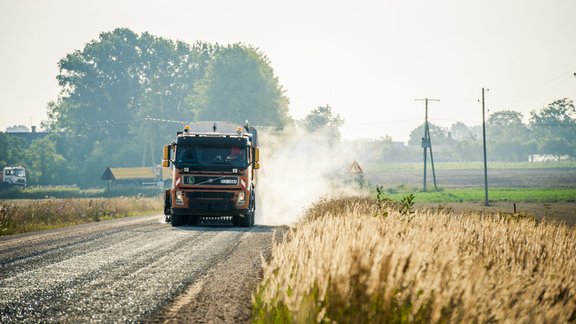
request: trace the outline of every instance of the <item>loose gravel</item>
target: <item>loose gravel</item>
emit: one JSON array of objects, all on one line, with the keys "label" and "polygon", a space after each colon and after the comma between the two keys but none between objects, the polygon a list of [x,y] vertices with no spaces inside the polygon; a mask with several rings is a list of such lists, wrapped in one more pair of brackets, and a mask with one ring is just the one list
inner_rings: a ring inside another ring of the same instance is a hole
[{"label": "loose gravel", "polygon": [[270,227],[237,228],[226,226],[173,227],[162,222],[163,216],[145,216],[91,224],[51,231],[0,238],[0,323],[27,322],[156,322],[190,320],[202,322],[248,322],[250,318],[250,296],[261,276],[260,270],[261,258],[269,256],[274,228]]}]

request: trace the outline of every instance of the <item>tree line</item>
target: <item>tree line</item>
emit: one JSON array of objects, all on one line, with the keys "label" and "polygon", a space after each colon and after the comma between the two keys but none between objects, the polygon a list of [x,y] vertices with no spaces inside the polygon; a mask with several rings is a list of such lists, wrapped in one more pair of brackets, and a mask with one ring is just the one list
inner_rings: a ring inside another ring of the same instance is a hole
[{"label": "tree line", "polygon": [[[61,90],[57,100],[48,104],[48,120],[41,125],[50,135],[33,143],[27,150],[3,155],[3,165],[18,164],[28,166],[31,183],[44,184],[79,184],[83,186],[98,185],[100,176],[106,167],[152,166],[159,163],[161,146],[172,141],[184,124],[199,120],[224,120],[243,123],[247,120],[252,124],[282,126],[291,121],[288,111],[289,102],[270,65],[269,59],[257,48],[243,44],[223,45],[200,42],[190,44],[154,36],[148,33],[138,34],[125,28],[99,34],[99,39],[87,43],[84,48],[67,55],[58,62],[59,72],[57,79]],[[19,146],[16,139],[10,139],[3,133],[0,144],[2,150],[14,150]]]},{"label": "tree line", "polygon": [[[243,123],[247,120],[253,125],[282,126],[298,124],[310,131],[326,128],[330,131],[330,138],[338,140],[343,119],[332,112],[330,105],[316,107],[303,120],[293,120],[288,113],[289,102],[265,54],[255,47],[243,44],[222,45],[199,42],[192,44],[171,40],[145,33],[139,34],[124,27],[108,32],[100,33],[99,38],[88,43],[81,49],[68,54],[58,62],[59,72],[57,78],[60,88],[57,100],[47,104],[48,118],[42,125],[49,135],[29,143],[5,133],[0,133],[0,166],[22,165],[28,168],[29,184],[77,184],[83,186],[101,185],[100,177],[106,167],[154,166],[160,162],[161,146],[174,140],[175,133],[186,123],[203,120],[222,120]],[[488,120],[489,138],[492,158],[507,161],[526,160],[527,154],[543,153],[576,156],[574,144],[576,119],[573,102],[566,98],[554,102],[542,111],[531,114],[530,124],[524,125],[521,114],[513,111],[493,113]],[[458,122],[448,130],[431,124],[430,129],[433,145],[448,145],[454,148],[449,159],[460,160],[479,160],[477,147],[479,143],[478,129]],[[370,154],[377,161],[410,160],[412,154],[410,149],[399,150],[388,137],[377,142]],[[423,132],[420,126],[412,132],[410,143],[418,145]]]},{"label": "tree line", "polygon": [[[516,162],[528,162],[530,158],[537,155],[544,156],[554,160],[576,158],[576,111],[573,100],[566,98],[554,101],[540,110],[531,111],[528,123],[523,122],[524,118],[522,113],[512,110],[504,110],[491,113],[486,122],[487,158],[491,161]],[[435,151],[434,157],[436,161],[452,161],[461,162],[482,161],[483,157],[482,138],[482,126],[468,126],[461,122],[457,122],[448,127],[442,127],[429,122],[431,142]],[[411,131],[407,147],[395,145],[391,137],[385,137],[375,142],[361,145],[360,152],[366,156],[368,161],[381,162],[413,162],[422,160],[421,142],[424,131],[424,123]]]}]

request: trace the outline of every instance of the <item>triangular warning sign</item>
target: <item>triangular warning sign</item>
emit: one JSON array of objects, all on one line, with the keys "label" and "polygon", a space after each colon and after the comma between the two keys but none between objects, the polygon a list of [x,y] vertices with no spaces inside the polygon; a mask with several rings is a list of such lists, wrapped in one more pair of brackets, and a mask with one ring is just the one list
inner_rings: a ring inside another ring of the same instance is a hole
[{"label": "triangular warning sign", "polygon": [[363,173],[362,169],[357,162],[358,161],[354,161],[350,168],[349,172],[352,173],[357,174],[361,174]]}]

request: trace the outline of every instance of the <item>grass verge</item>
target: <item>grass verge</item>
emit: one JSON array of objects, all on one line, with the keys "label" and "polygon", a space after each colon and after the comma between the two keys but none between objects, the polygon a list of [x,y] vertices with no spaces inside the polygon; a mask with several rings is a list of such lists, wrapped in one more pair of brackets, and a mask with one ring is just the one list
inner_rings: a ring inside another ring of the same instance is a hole
[{"label": "grass verge", "polygon": [[0,201],[0,236],[42,230],[58,228],[85,223],[130,216],[161,212],[162,208],[162,198],[158,197],[130,197],[108,198],[96,198],[90,199],[84,198],[62,199],[21,200],[7,201]]},{"label": "grass verge", "polygon": [[536,221],[532,218],[513,214],[457,214],[446,212],[417,211],[402,215],[399,204],[367,198],[356,197],[321,201],[309,209],[305,217],[286,234],[284,241],[274,246],[271,259],[264,267],[264,277],[253,297],[253,318],[256,323],[281,322],[397,323],[428,322],[576,322],[576,274],[573,270],[576,266],[576,228]]},{"label": "grass verge", "polygon": [[[499,201],[514,202],[539,202],[543,203],[552,202],[572,202],[576,201],[576,188],[562,188],[558,189],[542,188],[494,188],[489,190],[489,200],[495,202]],[[412,193],[419,202],[447,203],[450,202],[477,202],[484,201],[485,197],[485,193],[483,188],[472,188],[450,189],[435,191],[423,192],[415,190],[408,190],[404,187],[400,188],[390,188],[385,190],[387,195],[390,199],[397,200],[401,199],[406,193]]]}]

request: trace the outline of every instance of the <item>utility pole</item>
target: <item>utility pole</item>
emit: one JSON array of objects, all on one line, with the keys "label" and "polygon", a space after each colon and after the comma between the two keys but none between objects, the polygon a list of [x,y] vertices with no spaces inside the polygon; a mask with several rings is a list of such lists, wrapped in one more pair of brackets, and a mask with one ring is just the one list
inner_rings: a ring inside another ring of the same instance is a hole
[{"label": "utility pole", "polygon": [[436,191],[438,191],[436,180],[435,170],[433,158],[432,147],[430,136],[428,120],[428,101],[441,101],[438,99],[432,99],[426,98],[424,99],[415,99],[415,101],[425,101],[425,116],[424,131],[424,135],[422,139],[423,157],[424,166],[423,167],[423,191],[426,192],[427,190],[426,182],[427,180],[427,150],[430,149],[430,157],[432,169],[434,185]]},{"label": "utility pole", "polygon": [[482,88],[482,116],[483,124],[482,122],[483,142],[483,150],[484,172],[484,179],[485,201],[485,206],[489,206],[488,194],[488,190],[487,165],[486,134],[485,115],[485,90],[486,89]]}]

